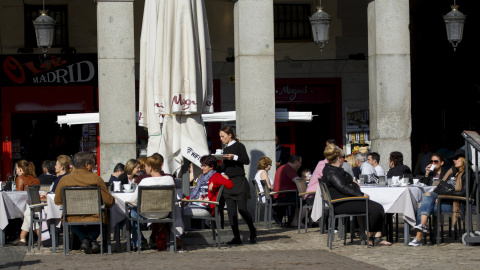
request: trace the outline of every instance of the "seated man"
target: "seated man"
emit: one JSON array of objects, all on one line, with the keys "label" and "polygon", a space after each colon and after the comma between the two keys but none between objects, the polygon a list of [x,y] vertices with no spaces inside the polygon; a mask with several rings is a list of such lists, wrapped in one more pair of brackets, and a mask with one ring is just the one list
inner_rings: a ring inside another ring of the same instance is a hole
[{"label": "seated man", "polygon": [[378,179],[378,177],[375,169],[372,165],[367,162],[367,158],[368,154],[366,153],[356,153],[355,156],[355,161],[358,167],[360,168],[362,176],[363,175],[369,175],[371,176],[373,180],[377,181]]},{"label": "seated man", "polygon": [[413,177],[412,172],[409,167],[403,164],[403,156],[402,152],[394,151],[390,153],[389,160],[389,166],[390,168],[387,173],[387,178],[392,178],[393,176],[397,176],[402,178],[405,177]]},{"label": "seated man", "polygon": [[[115,199],[109,192],[102,178],[93,173],[95,166],[95,157],[93,154],[85,152],[80,152],[74,155],[74,158],[76,166],[75,170],[61,178],[55,190],[55,203],[58,205],[63,205],[63,200],[62,187],[74,187],[76,186],[83,187],[95,186],[100,187],[102,200],[106,207],[111,208],[115,203]],[[72,230],[80,239],[82,243],[80,248],[87,254],[96,253],[100,253],[100,248],[96,240],[100,234],[100,228],[96,225],[78,225],[76,226],[72,226]],[[69,222],[79,222],[98,221],[99,217],[96,213],[95,215],[83,216],[71,216],[67,217]],[[104,225],[107,221],[107,216],[102,214]]]},{"label": "seated man", "polygon": [[40,185],[50,185],[54,182],[56,178],[55,167],[55,161],[48,160],[46,160],[41,163],[43,174],[41,174],[38,178],[40,181]]},{"label": "seated man", "polygon": [[[274,187],[274,192],[282,191],[287,190],[297,190],[296,184],[293,180],[299,177],[297,172],[302,164],[302,160],[301,156],[295,154],[290,156],[287,164],[280,166],[277,170],[275,174]],[[275,194],[274,198],[280,203],[296,202],[297,198],[296,193],[292,192],[291,193],[279,194]],[[280,224],[285,212],[285,207],[277,207],[273,216],[276,222]],[[297,220],[298,210],[296,208],[295,214],[291,223],[290,226],[297,226]]]},{"label": "seated man", "polygon": [[375,169],[377,176],[384,176],[386,175],[384,170],[379,164],[380,159],[380,155],[378,153],[374,152],[368,154],[367,162],[372,165]]},{"label": "seated man", "polygon": [[109,183],[112,184],[114,180],[115,181],[119,181],[118,179],[119,175],[123,173],[125,169],[125,165],[121,163],[118,163],[114,168],[113,172],[109,180]]}]

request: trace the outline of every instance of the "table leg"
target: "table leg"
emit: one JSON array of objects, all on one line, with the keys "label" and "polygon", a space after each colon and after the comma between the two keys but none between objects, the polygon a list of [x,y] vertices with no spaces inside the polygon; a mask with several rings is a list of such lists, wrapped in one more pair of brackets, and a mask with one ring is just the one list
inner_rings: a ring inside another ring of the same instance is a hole
[{"label": "table leg", "polygon": [[52,252],[55,253],[56,251],[56,246],[57,242],[56,237],[56,229],[55,222],[51,222],[50,225],[50,230],[52,246]]},{"label": "table leg", "polygon": [[116,242],[116,252],[119,253],[121,252],[120,234],[120,229],[118,223],[115,225],[114,232],[114,238]]},{"label": "table leg", "polygon": [[409,244],[410,240],[410,233],[409,235],[410,225],[409,226],[408,222],[404,221],[404,245],[407,246]]},{"label": "table leg", "polygon": [[3,247],[5,246],[5,233],[3,229],[0,229],[0,246]]}]

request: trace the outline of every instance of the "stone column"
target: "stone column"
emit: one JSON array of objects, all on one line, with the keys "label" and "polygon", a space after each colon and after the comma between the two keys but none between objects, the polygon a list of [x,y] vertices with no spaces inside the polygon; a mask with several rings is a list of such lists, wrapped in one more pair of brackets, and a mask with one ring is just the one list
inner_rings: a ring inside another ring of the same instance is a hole
[{"label": "stone column", "polygon": [[369,82],[370,133],[372,141],[371,149],[381,154],[380,164],[387,172],[389,152],[398,151],[403,152],[404,164],[412,168],[411,145],[410,139],[411,133],[411,92],[409,13],[409,0],[379,0],[368,3],[368,48]]},{"label": "stone column", "polygon": [[[261,156],[267,156],[275,161],[275,103],[274,88],[275,84],[274,61],[273,5],[273,0],[238,0],[234,6],[234,30],[235,60],[235,91],[236,129],[237,134],[241,142],[245,145],[251,161],[251,165],[245,167],[247,180],[253,180],[257,169],[257,162]],[[271,167],[270,175],[274,178],[275,167]],[[254,199],[250,201],[250,206],[254,208]],[[251,184],[252,198],[254,198],[254,189]]]},{"label": "stone column", "polygon": [[100,176],[107,182],[113,170],[115,164],[120,162],[125,164],[128,159],[136,158],[136,128],[135,105],[135,71],[133,0],[97,0],[98,75],[99,93],[99,112],[100,122],[99,126],[100,142]]}]

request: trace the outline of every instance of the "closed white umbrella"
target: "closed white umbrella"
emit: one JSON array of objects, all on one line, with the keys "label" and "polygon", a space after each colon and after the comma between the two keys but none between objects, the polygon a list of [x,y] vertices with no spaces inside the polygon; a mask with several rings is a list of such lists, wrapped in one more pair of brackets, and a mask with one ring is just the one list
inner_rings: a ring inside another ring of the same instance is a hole
[{"label": "closed white umbrella", "polygon": [[213,112],[213,92],[211,62],[211,51],[206,14],[203,0],[182,0],[168,1],[146,0],[142,27],[140,51],[140,84],[139,125],[148,127],[149,139],[147,151],[148,155],[158,152],[164,156],[164,171],[171,174],[181,167],[184,157],[200,167],[200,157],[209,153],[206,138],[206,134],[202,119],[200,114]]}]

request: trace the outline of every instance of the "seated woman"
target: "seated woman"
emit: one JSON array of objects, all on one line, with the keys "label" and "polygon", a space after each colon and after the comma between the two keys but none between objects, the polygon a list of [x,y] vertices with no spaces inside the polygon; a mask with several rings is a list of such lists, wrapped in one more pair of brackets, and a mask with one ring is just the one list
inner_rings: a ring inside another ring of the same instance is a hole
[{"label": "seated woman", "polygon": [[349,154],[348,156],[347,154],[345,158],[347,163],[351,166],[353,175],[356,179],[358,179],[360,174],[361,174],[361,171],[357,164],[356,164],[354,156],[356,156],[353,154]]},{"label": "seated woman", "polygon": [[[36,177],[34,164],[25,160],[19,160],[15,165],[17,177],[15,181],[16,185],[17,191],[26,191],[28,185],[40,185],[40,180]],[[24,213],[24,220],[22,224],[21,230],[20,237],[11,244],[15,245],[26,245],[26,237],[30,228],[30,224],[31,216],[30,209],[31,208],[27,207]],[[38,235],[38,229],[37,232]]]},{"label": "seated woman", "polygon": [[[219,189],[223,184],[228,189],[233,188],[233,182],[215,171],[214,169],[217,165],[217,161],[215,157],[211,155],[201,156],[200,160],[201,164],[202,174],[199,178],[195,187],[192,191],[190,196],[186,197],[186,199],[216,201]],[[190,202],[184,209],[184,215],[189,216],[205,216],[214,215],[215,205],[211,205],[199,202]]]},{"label": "seated woman", "polygon": [[[445,159],[443,155],[439,153],[433,153],[431,157],[430,163],[425,169],[426,173],[424,179],[423,177],[422,182],[426,185],[431,186],[433,183],[434,179],[443,179],[443,178],[447,172],[444,168],[445,163]],[[431,169],[433,165],[434,167],[433,172]]]},{"label": "seated woman", "polygon": [[[151,176],[143,179],[137,186],[154,186],[175,185],[174,177],[168,176],[162,176],[160,172],[162,171],[163,161],[163,157],[159,154],[153,155],[147,158],[145,162],[145,172]],[[179,238],[183,232],[183,224],[180,209],[177,205],[175,208],[176,212],[175,211],[176,218],[175,220],[176,224],[176,228],[170,228]],[[137,236],[137,223],[132,221],[132,238],[134,250],[140,247],[140,242]],[[137,204],[138,196],[138,187],[131,197],[130,201]],[[137,217],[137,212],[135,208],[130,211],[131,217]]]},{"label": "seated woman", "polygon": [[[266,156],[262,156],[257,163],[257,171],[255,177],[259,191],[264,193],[264,190],[260,180],[266,180],[267,185],[270,190],[273,190],[273,186],[274,182],[272,178],[268,175],[268,173],[271,168],[272,160]],[[262,193],[261,198],[262,202],[265,203],[265,197]]]},{"label": "seated woman", "polygon": [[15,165],[15,166],[17,177],[15,181],[17,191],[26,191],[28,185],[40,185],[40,180],[36,177],[34,164],[25,160],[19,160]]},{"label": "seated woman", "polygon": [[[465,197],[466,195],[466,175],[465,171],[467,167],[465,156],[465,150],[459,149],[455,152],[453,160],[455,166],[449,170],[448,170],[442,180],[448,185],[454,189],[450,191],[446,191],[440,187],[441,185],[437,186],[433,192],[428,192],[423,195],[422,201],[417,212],[417,224],[414,228],[418,231],[416,237],[408,244],[411,246],[422,246],[422,237],[423,233],[427,233],[428,231],[426,224],[429,217],[433,213],[437,212],[437,199],[438,195],[449,195]],[[460,214],[460,201],[445,200],[441,202],[440,209],[441,212],[453,212],[453,224],[454,226]],[[474,174],[471,168],[468,168],[470,180],[469,183],[473,185],[474,179]]]},{"label": "seated woman", "polygon": [[122,186],[125,184],[131,184],[135,183],[135,177],[137,177],[140,169],[140,162],[136,159],[131,159],[126,162],[125,167],[124,173],[120,174],[118,178],[118,181],[120,181]]},{"label": "seated woman", "polygon": [[[364,197],[369,198],[368,194],[361,192],[359,184],[353,181],[353,177],[341,168],[345,158],[339,148],[332,145],[330,145],[325,148],[324,154],[328,161],[323,171],[323,176],[320,180],[327,185],[332,200],[348,197]],[[368,216],[369,221],[370,237],[373,237],[373,245],[390,245],[392,243],[382,240],[381,234],[384,218],[384,209],[379,203],[369,200],[368,203],[368,207],[369,211]],[[365,203],[360,203],[357,201],[347,201],[343,202],[335,203],[335,212],[339,214],[348,214],[365,213]]]}]

